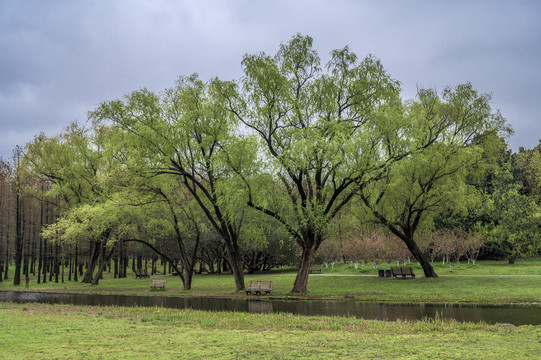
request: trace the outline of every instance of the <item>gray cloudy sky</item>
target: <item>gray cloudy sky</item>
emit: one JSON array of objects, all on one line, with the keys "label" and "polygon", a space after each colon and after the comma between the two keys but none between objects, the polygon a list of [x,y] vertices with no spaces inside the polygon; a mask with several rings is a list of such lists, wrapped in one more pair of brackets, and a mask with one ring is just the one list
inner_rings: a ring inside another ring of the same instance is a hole
[{"label": "gray cloudy sky", "polygon": [[417,86],[442,88],[469,81],[480,91],[493,93],[493,108],[500,109],[516,132],[509,142],[512,148],[536,146],[541,138],[541,13],[541,1],[456,0],[452,1],[387,1],[321,0],[287,1],[239,0],[235,1],[111,0],[94,1],[50,0],[0,0],[0,156],[8,159],[15,145],[23,145],[41,132],[51,136],[57,134],[72,121],[86,122],[86,114],[102,101],[118,98],[129,92],[143,87],[157,91],[173,86],[177,76],[198,72],[203,80],[215,76],[228,80],[240,77],[242,55],[263,51],[273,55],[281,42],[286,42],[297,32],[311,36],[324,62],[331,50],[347,45],[362,58],[369,53],[379,57],[390,74],[402,83],[404,99],[414,97]]}]

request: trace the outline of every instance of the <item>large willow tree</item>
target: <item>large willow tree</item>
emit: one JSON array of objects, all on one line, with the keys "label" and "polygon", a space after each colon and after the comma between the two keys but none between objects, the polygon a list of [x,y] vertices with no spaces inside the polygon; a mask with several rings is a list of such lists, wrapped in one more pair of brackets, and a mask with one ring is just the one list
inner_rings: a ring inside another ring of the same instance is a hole
[{"label": "large willow tree", "polygon": [[123,99],[102,103],[90,116],[97,123],[105,123],[110,124],[123,132],[123,144],[130,152],[145,176],[164,176],[174,178],[183,189],[187,191],[202,211],[213,228],[223,239],[228,252],[228,261],[234,276],[237,291],[244,289],[243,263],[240,248],[240,236],[244,209],[237,207],[231,192],[235,174],[228,164],[243,145],[236,133],[238,129],[237,121],[226,109],[223,97],[216,92],[214,82],[206,83],[200,80],[196,74],[188,77],[180,77],[175,88],[169,89],[159,95],[147,90],[134,91]]},{"label": "large willow tree", "polygon": [[454,90],[446,89],[442,100],[432,90],[420,90],[418,100],[403,104],[399,97],[399,83],[390,77],[378,60],[370,56],[360,60],[347,48],[333,51],[325,69],[320,68],[320,58],[312,46],[312,38],[297,34],[272,57],[265,54],[248,55],[243,59],[244,75],[239,88],[231,84],[223,84],[221,90],[230,111],[259,138],[262,151],[259,175],[243,176],[248,193],[248,205],[278,220],[288,231],[302,249],[300,268],[292,292],[305,292],[311,263],[317,250],[328,235],[329,226],[348,203],[359,195],[362,202],[375,221],[383,224],[404,241],[412,253],[422,266],[426,276],[437,276],[415,241],[414,234],[423,216],[441,206],[456,204],[460,196],[453,196],[453,191],[463,189],[456,184],[463,183],[463,167],[476,162],[478,150],[470,144],[476,135],[498,130],[504,122],[500,116],[491,112],[487,95],[480,95],[467,84]]},{"label": "large willow tree", "polygon": [[402,136],[405,125],[400,117],[393,118],[393,112],[400,110],[399,83],[390,77],[378,60],[370,56],[361,60],[347,48],[333,51],[325,71],[321,68],[319,55],[312,47],[312,38],[296,35],[286,44],[282,44],[275,57],[262,54],[245,56],[243,61],[244,73],[241,90],[224,84],[221,92],[228,100],[228,108],[243,124],[260,138],[262,167],[258,176],[244,177],[249,196],[248,205],[278,220],[290,233],[302,250],[300,267],[292,292],[305,292],[311,263],[317,250],[326,237],[328,226],[358,191],[359,187],[378,179],[388,165],[403,158],[409,151]]}]

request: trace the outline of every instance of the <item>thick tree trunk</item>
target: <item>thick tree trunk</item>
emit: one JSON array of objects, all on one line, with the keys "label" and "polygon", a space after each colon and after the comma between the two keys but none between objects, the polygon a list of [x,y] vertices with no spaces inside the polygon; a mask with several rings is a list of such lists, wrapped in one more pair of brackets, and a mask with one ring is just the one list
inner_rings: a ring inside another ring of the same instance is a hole
[{"label": "thick tree trunk", "polygon": [[236,287],[236,291],[244,291],[245,289],[243,266],[242,259],[236,240],[232,241],[225,241],[228,252],[229,263],[232,271]]},{"label": "thick tree trunk", "polygon": [[93,241],[92,243],[92,247],[91,254],[90,256],[88,265],[82,281],[84,283],[92,283],[94,270],[95,270],[100,253],[101,247],[101,242],[97,241]]},{"label": "thick tree trunk", "polygon": [[429,260],[416,243],[413,239],[413,234],[405,242],[409,250],[415,258],[420,264],[423,270],[425,277],[433,277],[435,278],[439,276],[436,273]]},{"label": "thick tree trunk", "polygon": [[107,265],[114,251],[114,250],[116,243],[115,243],[112,248],[108,255],[105,255],[105,258],[103,259],[96,275],[91,283],[91,285],[98,285],[99,281],[102,277],[103,272]]},{"label": "thick tree trunk", "polygon": [[299,270],[296,277],[293,288],[290,293],[305,293],[307,289],[308,278],[310,271],[310,267],[313,260],[316,248],[316,244],[313,242],[303,250]]}]

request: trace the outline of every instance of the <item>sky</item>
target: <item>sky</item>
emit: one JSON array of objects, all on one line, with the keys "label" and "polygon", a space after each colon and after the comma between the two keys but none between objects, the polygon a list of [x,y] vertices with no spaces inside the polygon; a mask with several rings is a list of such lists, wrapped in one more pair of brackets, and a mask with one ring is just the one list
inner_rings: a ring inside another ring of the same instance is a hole
[{"label": "sky", "polygon": [[481,92],[492,93],[492,108],[500,110],[516,132],[508,141],[514,152],[520,147],[530,148],[536,146],[541,138],[541,1],[455,0],[385,0],[379,1],[327,0],[230,0],[197,0],[191,1],[175,0],[78,0],[0,0],[0,158],[10,159],[15,145],[23,146],[41,132],[49,136],[56,136],[71,122],[86,123],[88,112],[104,101],[122,98],[126,93],[143,88],[158,92],[173,87],[178,76],[198,73],[203,80],[218,77],[226,81],[242,77],[241,61],[244,55],[263,52],[272,55],[296,33],[311,36],[323,63],[327,62],[329,53],[346,45],[361,58],[371,54],[380,59],[389,73],[402,84],[402,98],[414,98],[418,87],[431,87],[441,92],[445,87],[469,82]]}]

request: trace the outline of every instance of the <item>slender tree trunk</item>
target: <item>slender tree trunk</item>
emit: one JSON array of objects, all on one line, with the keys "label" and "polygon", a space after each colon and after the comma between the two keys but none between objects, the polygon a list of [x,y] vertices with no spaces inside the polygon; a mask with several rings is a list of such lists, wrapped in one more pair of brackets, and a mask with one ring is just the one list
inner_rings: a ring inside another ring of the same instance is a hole
[{"label": "slender tree trunk", "polygon": [[78,243],[76,240],[75,244],[74,259],[74,273],[73,278],[76,283],[78,280]]},{"label": "slender tree trunk", "polygon": [[5,186],[6,182],[1,181],[0,184],[0,284],[3,280],[4,262],[4,255],[3,246],[5,235],[4,230],[5,226],[5,212],[6,212],[5,208],[7,208],[6,203],[7,198],[5,198]]},{"label": "slender tree trunk", "polygon": [[61,248],[61,264],[62,268],[61,277],[61,282],[64,283],[65,264],[64,247],[64,246],[62,243]]},{"label": "slender tree trunk", "polygon": [[16,224],[15,259],[15,264],[14,285],[20,285],[21,277],[21,272],[23,244],[22,221],[21,198],[19,192],[18,186],[17,184],[16,195]]},{"label": "slender tree trunk", "polygon": [[22,211],[22,218],[23,248],[22,252],[23,258],[23,275],[27,278],[29,275],[29,248],[31,247],[30,243],[30,239],[28,227],[29,216],[26,215],[25,206],[24,208],[24,201],[21,207]]},{"label": "slender tree trunk", "polygon": [[[2,228],[2,224],[0,224],[0,284],[3,280],[4,262],[4,258],[3,243]],[[2,215],[0,212],[0,217],[1,219]],[[1,193],[0,195],[1,197]],[[1,206],[0,208],[1,210]]]},{"label": "slender tree trunk", "polygon": [[55,279],[55,283],[59,283],[59,282],[60,262],[58,258],[59,245],[57,244],[55,244],[55,256],[54,265]]},{"label": "slender tree trunk", "polygon": [[7,208],[7,220],[6,239],[5,262],[4,279],[6,280],[8,279],[9,265],[10,259],[9,255],[10,241],[10,223],[11,225],[10,216],[10,211],[9,213],[10,205],[8,201]]},{"label": "slender tree trunk", "polygon": [[[43,240],[41,234],[39,234],[39,253],[38,268],[37,275],[38,275],[37,279],[37,283],[40,284],[41,282],[41,274],[43,266]],[[39,225],[40,233],[43,226],[44,206],[44,202],[42,198],[40,205],[40,218]],[[42,195],[43,193],[43,184],[42,186]]]}]

